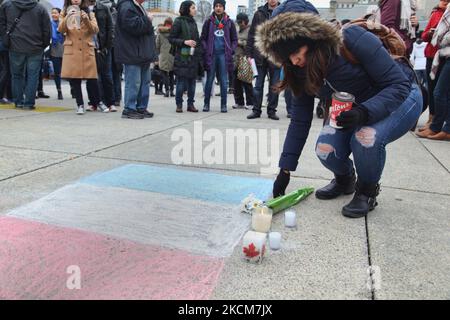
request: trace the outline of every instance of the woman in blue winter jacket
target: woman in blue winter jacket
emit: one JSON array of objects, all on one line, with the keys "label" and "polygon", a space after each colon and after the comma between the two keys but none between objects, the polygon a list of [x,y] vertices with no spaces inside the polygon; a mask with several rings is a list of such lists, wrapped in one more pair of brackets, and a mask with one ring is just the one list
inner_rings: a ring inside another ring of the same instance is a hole
[{"label": "woman in blue winter jacket", "polygon": [[[280,89],[289,88],[293,93],[291,120],[279,164],[280,172],[274,184],[273,192],[275,197],[284,194],[290,178],[290,171],[295,171],[311,126],[315,97],[329,99],[334,92],[345,92],[354,96],[354,102],[351,110],[342,112],[336,119],[337,126],[331,127],[328,119],[316,143],[316,154],[324,166],[334,173],[335,179],[328,185],[316,191],[316,197],[320,199],[332,199],[344,194],[355,194],[351,202],[342,209],[343,215],[351,218],[363,217],[377,205],[376,197],[379,193],[379,184],[386,160],[386,145],[398,139],[409,131],[415,124],[422,110],[422,98],[419,87],[413,83],[398,63],[393,60],[379,39],[369,31],[357,26],[350,26],[341,31],[316,15],[305,13],[283,13],[268,21],[258,29],[257,46],[261,53],[278,65],[282,65],[285,72],[285,79],[280,85]],[[343,45],[359,63],[352,63],[339,54]],[[353,154],[354,162],[348,157]]]}]

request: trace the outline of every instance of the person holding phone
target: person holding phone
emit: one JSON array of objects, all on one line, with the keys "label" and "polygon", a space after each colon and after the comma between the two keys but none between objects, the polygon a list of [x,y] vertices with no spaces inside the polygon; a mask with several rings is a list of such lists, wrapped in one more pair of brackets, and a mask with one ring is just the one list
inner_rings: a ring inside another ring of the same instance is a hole
[{"label": "person holding phone", "polygon": [[101,108],[103,112],[109,112],[108,108],[100,103],[97,80],[97,68],[95,54],[95,43],[96,35],[99,31],[94,13],[89,11],[89,5],[87,0],[65,0],[64,7],[60,19],[58,31],[65,34],[64,50],[61,77],[69,80],[75,96],[77,104],[77,114],[81,115],[85,113],[85,108],[81,86],[81,83],[84,79],[92,83],[91,87],[95,88],[93,94],[95,101],[94,102]]}]

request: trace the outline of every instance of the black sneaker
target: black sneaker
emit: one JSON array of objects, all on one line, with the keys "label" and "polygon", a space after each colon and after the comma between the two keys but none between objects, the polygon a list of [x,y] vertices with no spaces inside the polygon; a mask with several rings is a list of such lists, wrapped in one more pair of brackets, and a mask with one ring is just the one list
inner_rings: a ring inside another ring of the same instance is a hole
[{"label": "black sneaker", "polygon": [[379,194],[380,190],[380,184],[362,184],[359,180],[356,185],[356,191],[353,198],[350,203],[342,208],[342,213],[345,217],[352,218],[358,218],[365,217],[370,211],[374,210],[378,203],[376,198]]},{"label": "black sneaker", "polygon": [[144,117],[145,118],[152,118],[154,115],[155,114],[148,111],[145,109],[143,110],[138,110],[138,113],[142,114]]},{"label": "black sneaker", "polygon": [[249,115],[248,114],[247,119],[253,119],[260,118],[261,116],[261,114],[255,112],[251,112],[253,113]]},{"label": "black sneaker", "polygon": [[122,113],[122,118],[133,119],[144,119],[144,114],[133,110],[128,109],[124,109]]},{"label": "black sneaker", "polygon": [[274,113],[272,114],[268,114],[268,118],[272,119],[273,120],[279,120],[279,117]]},{"label": "black sneaker", "polygon": [[50,96],[45,94],[42,90],[40,93],[39,91],[36,97],[37,98],[50,98]]}]

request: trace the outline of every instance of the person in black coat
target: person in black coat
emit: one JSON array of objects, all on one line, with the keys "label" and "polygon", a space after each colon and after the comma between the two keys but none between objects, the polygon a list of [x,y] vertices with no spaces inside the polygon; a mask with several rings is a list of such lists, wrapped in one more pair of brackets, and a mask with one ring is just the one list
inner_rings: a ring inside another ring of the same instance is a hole
[{"label": "person in black coat", "polygon": [[[112,17],[109,7],[101,2],[94,0],[90,0],[90,5],[95,15],[99,31],[97,35],[97,40],[96,57],[98,77],[98,93],[101,101],[103,101],[110,111],[114,112],[118,110],[114,107],[115,98],[114,100],[114,90],[112,74],[112,54],[111,49],[113,45],[113,41],[114,31]],[[95,89],[91,87],[92,82],[87,82],[87,90],[89,97]],[[94,110],[87,109],[87,111],[92,111]]]},{"label": "person in black coat", "polygon": [[[251,119],[260,118],[262,111],[262,105],[264,94],[264,85],[265,77],[268,76],[270,83],[270,88],[274,86],[279,81],[280,69],[276,67],[260,54],[255,45],[255,37],[257,28],[271,17],[272,13],[280,4],[277,0],[267,0],[267,3],[263,6],[259,7],[253,18],[247,42],[246,54],[249,59],[254,59],[258,70],[258,74],[254,88],[254,103],[253,112],[246,118]],[[280,120],[276,114],[278,103],[278,94],[269,89],[268,105],[267,109],[268,117],[274,120]]]},{"label": "person in black coat", "polygon": [[176,92],[176,112],[180,113],[184,111],[182,110],[183,100],[183,91],[188,90],[188,112],[198,112],[194,105],[195,99],[196,80],[198,76],[203,74],[202,59],[202,47],[197,25],[194,19],[196,12],[195,2],[191,1],[183,1],[180,6],[180,16],[175,20],[169,37],[169,41],[172,45],[175,58],[174,61],[174,72],[177,77]]},{"label": "person in black coat", "polygon": [[114,45],[115,49],[115,61],[124,65],[125,77],[125,104],[122,117],[132,119],[140,119],[153,117],[153,113],[147,111],[149,99],[150,75],[150,64],[157,60],[156,48],[154,31],[150,15],[145,10],[142,6],[143,0],[119,0],[117,7],[118,13],[115,31]]}]

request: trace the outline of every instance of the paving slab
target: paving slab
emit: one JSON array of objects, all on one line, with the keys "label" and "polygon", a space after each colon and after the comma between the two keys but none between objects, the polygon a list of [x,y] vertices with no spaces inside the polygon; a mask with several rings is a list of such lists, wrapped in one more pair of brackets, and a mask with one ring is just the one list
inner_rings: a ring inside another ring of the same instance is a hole
[{"label": "paving slab", "polygon": [[368,226],[372,266],[379,268],[379,286],[375,293],[375,299],[450,299],[450,276],[449,272],[450,258],[450,196],[399,190],[389,189],[382,190],[378,208],[368,216]]},{"label": "paving slab", "polygon": [[[434,141],[425,139],[421,139],[420,142],[423,144],[427,151],[431,153],[436,159],[440,164],[440,165],[445,167],[446,171],[450,173],[450,146],[448,142],[446,141]],[[447,190],[449,190],[448,187]]]},{"label": "paving slab", "polygon": [[0,167],[0,180],[1,180],[31,171],[56,163],[66,160],[71,159],[74,155],[63,153],[49,152],[25,149],[9,148],[0,146],[0,156],[2,165]]}]

